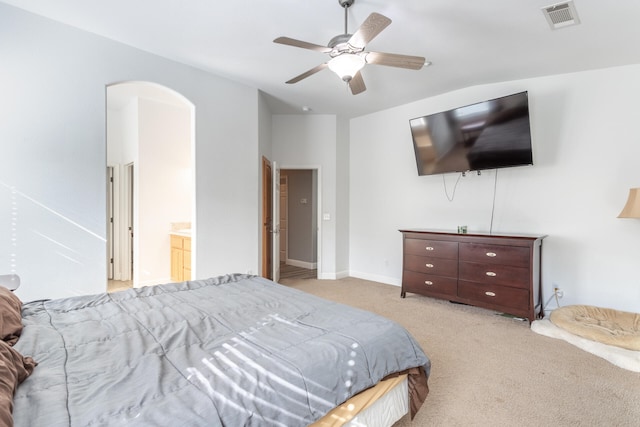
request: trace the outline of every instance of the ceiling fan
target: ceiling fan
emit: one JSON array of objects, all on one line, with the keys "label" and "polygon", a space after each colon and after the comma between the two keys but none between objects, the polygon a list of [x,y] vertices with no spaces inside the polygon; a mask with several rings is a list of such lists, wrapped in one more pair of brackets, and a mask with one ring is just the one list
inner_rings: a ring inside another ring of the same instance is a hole
[{"label": "ceiling fan", "polygon": [[424,57],[367,51],[364,50],[367,44],[392,22],[389,18],[377,13],[371,13],[354,34],[349,34],[347,29],[348,9],[356,0],[338,0],[339,5],[344,8],[345,14],[344,20],[345,24],[344,34],[337,35],[330,40],[327,46],[323,46],[286,37],[278,37],[273,41],[277,43],[327,53],[331,58],[327,61],[285,82],[289,84],[296,83],[328,67],[347,83],[353,95],[365,92],[366,87],[360,71],[366,64],[372,64],[417,70],[421,69],[425,63]]}]

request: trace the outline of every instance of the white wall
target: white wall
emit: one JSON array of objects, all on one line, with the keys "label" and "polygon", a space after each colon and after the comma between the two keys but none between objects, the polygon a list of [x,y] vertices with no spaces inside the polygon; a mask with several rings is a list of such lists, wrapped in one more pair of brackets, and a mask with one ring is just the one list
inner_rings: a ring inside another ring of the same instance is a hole
[{"label": "white wall", "polygon": [[139,161],[134,166],[138,192],[137,197],[138,202],[134,237],[137,241],[137,259],[134,254],[134,285],[139,286],[171,282],[170,262],[171,256],[169,231],[173,222],[190,222],[192,217],[191,207],[194,196],[193,192],[191,158],[191,114],[188,107],[180,107],[147,99],[139,99]]},{"label": "white wall", "polygon": [[[640,65],[539,78],[469,88],[351,120],[350,215],[350,266],[352,275],[394,284],[401,282],[401,235],[397,230],[403,227],[414,227],[456,230],[457,225],[468,225],[470,231],[490,231],[496,172],[488,171],[479,176],[470,174],[455,187],[457,174],[418,177],[408,121],[412,118],[524,90],[529,91],[534,157],[534,166],[498,170],[493,233],[522,232],[548,234],[543,243],[542,277],[545,300],[551,293],[552,284],[556,282],[564,291],[563,305],[574,303],[595,305],[640,312],[640,220],[616,219],[626,200],[628,189],[640,185],[640,137],[637,124],[640,113]],[[452,202],[445,194],[445,184],[450,196],[456,191]]]},{"label": "white wall", "polygon": [[258,173],[258,91],[253,89],[14,8],[0,3],[0,56],[3,64],[0,71],[0,138],[3,166],[0,170],[0,241],[16,243],[0,247],[0,271],[20,274],[23,283],[17,293],[23,300],[102,292],[106,289],[106,201],[105,93],[107,85],[124,81],[149,81],[165,86],[183,95],[195,105],[197,255],[198,276],[203,277],[251,269],[258,271],[259,178]]},{"label": "white wall", "polygon": [[256,231],[259,237],[259,249],[257,253],[257,270],[250,271],[254,274],[261,274],[262,270],[262,247],[263,243],[262,228],[263,219],[262,216],[263,184],[262,179],[262,157],[272,160],[272,121],[270,112],[264,95],[260,94],[259,98],[258,111],[259,152],[255,167],[258,172],[258,193],[256,203],[260,208],[259,215],[259,221],[256,225]]},{"label": "white wall", "polygon": [[318,200],[321,213],[328,213],[331,219],[327,221],[321,221],[321,227],[319,263],[318,277],[322,279],[334,279],[339,276],[336,267],[336,215],[341,210],[337,207],[336,188],[336,179],[337,121],[334,115],[273,115],[273,157],[283,169],[292,168],[318,168],[321,191]]},{"label": "white wall", "polygon": [[[9,243],[0,246],[0,272],[21,274],[22,285],[17,294],[24,300],[56,297],[105,291],[106,277],[105,87],[111,83],[134,80],[155,82],[181,93],[196,106],[196,197],[198,277],[204,277],[236,271],[260,271],[260,155],[267,153],[285,167],[319,167],[322,187],[321,210],[331,216],[331,221],[322,221],[322,278],[339,277],[347,257],[342,250],[347,244],[350,274],[398,285],[401,274],[401,240],[398,227],[426,227],[452,229],[463,223],[472,231],[490,230],[495,172],[461,179],[452,202],[447,201],[441,176],[417,177],[408,124],[410,118],[526,89],[530,94],[535,166],[498,171],[493,232],[528,232],[549,234],[543,245],[543,277],[546,296],[554,282],[565,290],[564,303],[587,303],[640,311],[640,277],[637,264],[640,254],[640,221],[615,219],[625,202],[628,188],[640,185],[637,164],[640,151],[635,123],[640,115],[640,66],[634,66],[473,87],[351,120],[349,139],[342,137],[344,128],[335,116],[276,116],[268,123],[268,111],[258,91],[76,29],[0,4],[0,57],[4,58],[0,73],[0,142],[3,164],[0,170],[0,241]],[[349,145],[349,189],[343,187],[345,145]],[[445,175],[447,190],[453,193],[456,175]],[[350,220],[348,238],[343,233],[345,216]],[[348,195],[349,209],[342,202]]]},{"label": "white wall", "polygon": [[128,243],[130,239],[130,232],[128,228],[129,203],[124,200],[129,191],[125,188],[131,185],[126,177],[128,172],[126,164],[138,164],[138,98],[131,98],[127,103],[119,108],[107,108],[107,133],[106,137],[107,143],[107,165],[113,168],[113,184],[114,192],[112,201],[114,214],[113,233],[112,237],[114,250],[113,263],[113,280],[132,280],[130,260],[132,249]]},{"label": "white wall", "polygon": [[348,276],[349,268],[349,222],[350,218],[349,209],[349,196],[350,192],[349,175],[349,164],[350,160],[349,151],[350,147],[349,140],[349,121],[338,117],[337,124],[336,174],[336,271],[338,277],[344,277]]}]

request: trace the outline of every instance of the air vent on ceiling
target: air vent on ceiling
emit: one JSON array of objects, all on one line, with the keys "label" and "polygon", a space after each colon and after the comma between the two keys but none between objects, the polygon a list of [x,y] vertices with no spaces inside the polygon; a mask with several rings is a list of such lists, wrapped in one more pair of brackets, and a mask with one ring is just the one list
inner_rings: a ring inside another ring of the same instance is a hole
[{"label": "air vent on ceiling", "polygon": [[576,25],[580,23],[573,1],[568,1],[566,2],[560,3],[544,7],[542,10],[552,30],[553,29],[557,29],[572,25]]}]

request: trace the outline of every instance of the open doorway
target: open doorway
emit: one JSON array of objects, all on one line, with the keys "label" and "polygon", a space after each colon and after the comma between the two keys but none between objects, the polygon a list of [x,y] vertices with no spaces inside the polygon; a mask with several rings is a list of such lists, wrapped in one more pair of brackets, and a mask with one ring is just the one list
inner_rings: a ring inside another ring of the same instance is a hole
[{"label": "open doorway", "polygon": [[[194,121],[195,110],[193,105],[181,95],[163,86],[146,82],[127,82],[107,86],[107,171],[111,173],[110,181],[108,223],[108,290],[114,290],[170,282],[172,277],[172,235],[177,232],[181,237],[189,239],[189,247],[195,249],[191,241],[195,236]],[[195,265],[190,265],[188,269],[195,276]],[[190,248],[188,259],[195,259]]]},{"label": "open doorway", "polygon": [[317,169],[294,169],[282,168],[280,172],[280,258],[281,262],[280,277],[284,279],[289,278],[301,279],[318,277],[319,253],[318,247],[319,225],[318,217],[319,207],[318,173]]}]

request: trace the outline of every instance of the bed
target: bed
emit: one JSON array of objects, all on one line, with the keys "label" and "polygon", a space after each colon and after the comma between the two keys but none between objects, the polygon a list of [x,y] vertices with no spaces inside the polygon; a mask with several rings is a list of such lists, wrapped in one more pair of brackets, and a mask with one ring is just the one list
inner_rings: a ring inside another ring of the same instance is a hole
[{"label": "bed", "polygon": [[403,379],[412,418],[427,396],[430,361],[413,337],[400,325],[372,313],[328,301],[256,276],[228,275],[209,279],[146,287],[113,293],[25,303],[22,307],[23,330],[13,349],[38,364],[33,371],[16,389],[13,398],[13,417],[16,426],[96,426],[100,425],[163,426],[303,426],[326,420],[327,413],[378,387],[382,380]]}]

